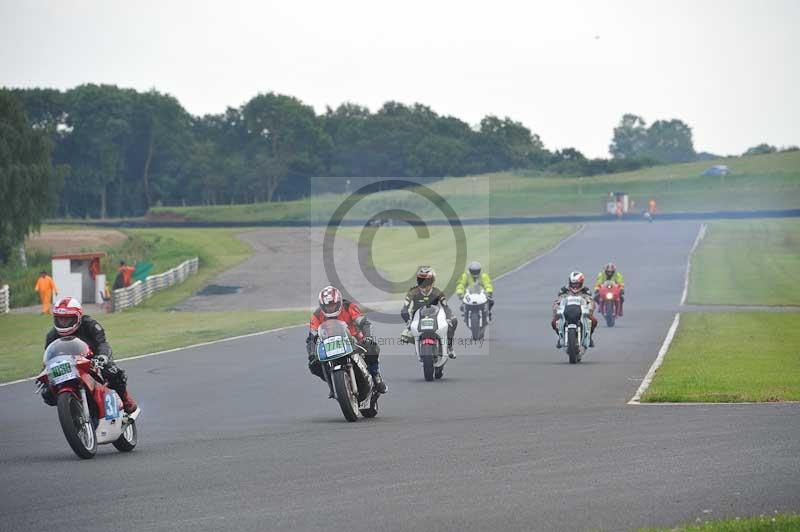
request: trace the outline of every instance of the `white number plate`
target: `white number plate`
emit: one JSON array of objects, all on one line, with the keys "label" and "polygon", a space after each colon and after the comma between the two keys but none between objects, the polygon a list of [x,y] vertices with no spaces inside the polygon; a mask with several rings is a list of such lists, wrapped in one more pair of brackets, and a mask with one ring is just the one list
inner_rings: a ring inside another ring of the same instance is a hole
[{"label": "white number plate", "polygon": [[334,336],[323,340],[323,347],[325,354],[325,358],[329,358],[350,352],[352,350],[349,339],[342,336]]},{"label": "white number plate", "polygon": [[422,318],[420,321],[420,330],[434,330],[436,321],[434,318]]},{"label": "white number plate", "polygon": [[48,371],[48,377],[51,384],[55,385],[77,378],[74,366],[69,362],[58,362],[60,363],[55,363],[49,366]]},{"label": "white number plate", "polygon": [[566,299],[566,305],[582,305],[583,303],[583,298],[575,296],[568,296]]}]

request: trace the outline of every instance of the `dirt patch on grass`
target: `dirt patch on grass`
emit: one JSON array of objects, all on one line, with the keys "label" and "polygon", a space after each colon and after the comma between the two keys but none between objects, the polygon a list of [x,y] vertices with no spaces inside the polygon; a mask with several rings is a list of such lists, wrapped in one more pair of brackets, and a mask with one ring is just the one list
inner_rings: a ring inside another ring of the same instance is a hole
[{"label": "dirt patch on grass", "polygon": [[26,240],[26,248],[38,250],[55,254],[102,250],[122,244],[129,237],[120,231],[107,229],[79,229],[75,230],[49,230],[33,235]]}]

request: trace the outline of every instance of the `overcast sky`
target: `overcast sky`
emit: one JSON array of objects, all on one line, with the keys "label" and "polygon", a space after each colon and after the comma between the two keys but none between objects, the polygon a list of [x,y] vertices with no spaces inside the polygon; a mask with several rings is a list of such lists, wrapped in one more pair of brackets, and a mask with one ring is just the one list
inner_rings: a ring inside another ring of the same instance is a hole
[{"label": "overcast sky", "polygon": [[643,1],[416,1],[285,0],[281,1],[137,1],[0,0],[0,86],[69,88],[82,83],[110,83],[142,90],[153,88],[174,95],[193,114],[216,113],[241,104],[259,92],[273,91],[295,96],[321,111],[349,100],[374,110],[387,100],[425,103],[441,114],[450,114],[476,125],[485,114],[508,115],[540,135],[549,149],[573,146],[591,156],[606,156],[612,130],[623,113],[634,112],[649,121],[678,117],[693,127],[696,149],[734,155],[761,141],[782,145],[800,144],[800,0]]}]

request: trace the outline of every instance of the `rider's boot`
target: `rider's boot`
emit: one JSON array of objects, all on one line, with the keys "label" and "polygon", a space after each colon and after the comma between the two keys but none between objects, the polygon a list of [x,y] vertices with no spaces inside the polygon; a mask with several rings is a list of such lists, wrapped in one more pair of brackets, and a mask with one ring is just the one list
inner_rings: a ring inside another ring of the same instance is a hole
[{"label": "rider's boot", "polygon": [[375,388],[379,393],[384,394],[389,390],[381,375],[380,370],[379,362],[370,362],[368,365],[368,369],[372,377]]},{"label": "rider's boot", "polygon": [[619,306],[619,317],[622,317],[623,315],[623,301],[620,301]]},{"label": "rider's boot", "polygon": [[133,414],[138,408],[137,404],[130,394],[127,389],[122,392],[121,397],[123,404],[124,409],[127,414]]},{"label": "rider's boot", "polygon": [[561,349],[563,346],[561,337],[559,334],[556,347],[557,349]]},{"label": "rider's boot", "polygon": [[456,357],[455,352],[454,354],[453,342],[449,342],[447,348],[447,353],[449,358],[451,359],[455,359]]},{"label": "rider's boot", "polygon": [[379,370],[375,370],[375,371],[371,373],[375,387],[375,388],[379,393],[383,394],[387,393],[388,389]]},{"label": "rider's boot", "polygon": [[590,335],[590,338],[589,347],[593,348],[595,347],[595,343],[593,339],[593,335]]}]

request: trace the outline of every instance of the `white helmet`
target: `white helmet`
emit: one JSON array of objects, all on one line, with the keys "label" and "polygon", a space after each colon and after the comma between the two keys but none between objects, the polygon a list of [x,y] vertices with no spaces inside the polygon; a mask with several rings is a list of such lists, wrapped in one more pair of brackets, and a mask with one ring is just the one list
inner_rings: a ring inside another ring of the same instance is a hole
[{"label": "white helmet", "polygon": [[342,297],[339,290],[332,286],[327,286],[321,290],[318,297],[320,308],[325,316],[329,318],[333,318],[338,317],[342,309]]}]

